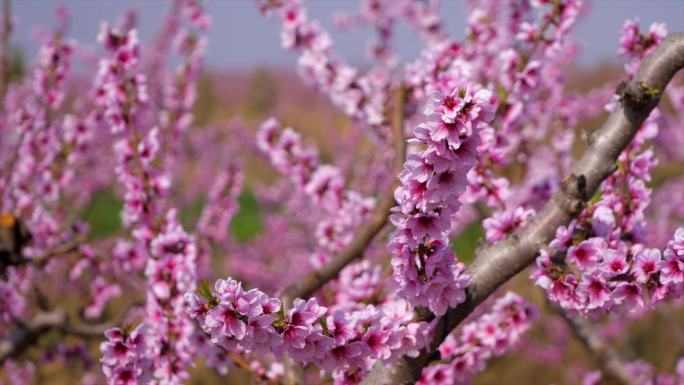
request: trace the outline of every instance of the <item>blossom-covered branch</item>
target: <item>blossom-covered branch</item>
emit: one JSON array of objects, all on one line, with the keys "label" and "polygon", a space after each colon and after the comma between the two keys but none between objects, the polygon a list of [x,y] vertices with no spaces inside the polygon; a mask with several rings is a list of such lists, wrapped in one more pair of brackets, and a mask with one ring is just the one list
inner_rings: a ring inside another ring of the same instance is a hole
[{"label": "blossom-covered branch", "polygon": [[404,358],[391,367],[377,365],[363,383],[368,385],[385,384],[407,384],[415,382],[419,377],[423,367],[429,362],[432,353],[450,332],[459,324],[482,302],[500,286],[533,262],[539,251],[553,239],[556,228],[568,224],[582,209],[585,203],[594,193],[602,182],[617,169],[615,162],[660,100],[666,87],[674,75],[684,67],[684,34],[671,34],[661,44],[642,61],[633,79],[619,89],[620,105],[608,118],[601,129],[592,134],[592,140],[584,155],[571,167],[571,174],[564,179],[560,189],[536,216],[522,229],[497,244],[478,250],[476,259],[465,272],[471,277],[471,284],[467,287],[465,301],[438,319],[438,324],[431,344],[416,358]]},{"label": "blossom-covered branch", "polygon": [[[292,284],[284,290],[282,296],[285,301],[295,298],[308,298],[318,289],[334,278],[347,266],[353,261],[361,257],[365,249],[375,236],[385,225],[395,202],[392,195],[388,194],[379,201],[364,225],[359,228],[353,239],[341,252],[325,265]],[[405,101],[404,88],[400,85],[395,92],[392,127],[394,158],[393,173],[398,174],[403,166],[406,152],[406,142],[404,136]]]}]

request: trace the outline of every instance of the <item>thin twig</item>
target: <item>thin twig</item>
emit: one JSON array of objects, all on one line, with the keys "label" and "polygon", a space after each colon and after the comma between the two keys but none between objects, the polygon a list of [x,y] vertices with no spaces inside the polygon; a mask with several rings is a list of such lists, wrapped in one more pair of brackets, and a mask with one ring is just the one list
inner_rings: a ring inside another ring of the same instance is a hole
[{"label": "thin twig", "polygon": [[[336,277],[343,268],[353,261],[361,257],[364,251],[386,223],[391,210],[396,204],[392,193],[398,184],[398,178],[388,192],[378,204],[367,223],[360,228],[352,241],[341,253],[320,269],[312,272],[285,289],[282,295],[283,302],[290,302],[296,298],[307,298],[328,282]],[[405,159],[406,147],[403,128],[404,118],[405,92],[404,88],[401,84],[396,91],[395,95],[393,117],[393,143],[395,154],[395,158],[392,170],[395,175],[401,171]]]},{"label": "thin twig", "polygon": [[10,358],[18,356],[31,346],[37,343],[40,337],[49,332],[55,330],[65,334],[73,335],[85,338],[99,337],[103,337],[105,331],[119,322],[109,320],[99,324],[84,324],[71,322],[65,310],[61,309],[43,312],[37,314],[27,322],[17,321],[15,330],[13,330],[8,339],[0,341],[0,365]]},{"label": "thin twig", "polygon": [[551,310],[563,319],[573,334],[580,342],[595,362],[604,375],[606,380],[619,385],[637,385],[633,380],[628,371],[626,365],[627,363],[614,347],[598,333],[588,319],[569,316],[562,308],[547,302]]},{"label": "thin twig", "polygon": [[79,234],[72,239],[62,244],[49,249],[42,253],[28,259],[28,261],[40,264],[42,264],[52,257],[63,254],[69,253],[78,249],[86,240],[85,234]]},{"label": "thin twig", "polygon": [[[308,298],[328,282],[335,278],[339,273],[343,269],[353,261],[362,257],[365,250],[385,225],[392,209],[395,205],[393,191],[399,185],[396,177],[394,183],[375,208],[370,218],[358,231],[351,243],[338,255],[319,270],[315,270],[286,288],[281,295],[283,306],[287,307],[295,298]],[[406,141],[404,137],[404,125],[405,89],[401,83],[395,91],[394,105],[392,119],[394,156],[393,173],[398,174],[403,167],[406,154]],[[304,379],[303,367],[290,358],[286,356],[284,360],[285,372],[284,380],[286,384],[291,385],[302,384]]]}]

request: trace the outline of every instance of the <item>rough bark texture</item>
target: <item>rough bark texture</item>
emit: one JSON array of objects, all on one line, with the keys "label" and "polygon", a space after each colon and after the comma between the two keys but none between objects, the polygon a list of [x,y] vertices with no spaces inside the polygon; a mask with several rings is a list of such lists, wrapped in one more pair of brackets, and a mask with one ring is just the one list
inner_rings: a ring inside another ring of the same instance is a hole
[{"label": "rough bark texture", "polygon": [[650,54],[642,62],[633,80],[617,88],[623,102],[608,118],[602,127],[592,135],[586,153],[571,167],[571,174],[564,179],[559,190],[527,226],[499,243],[478,250],[476,258],[466,271],[471,276],[472,282],[468,288],[466,301],[439,318],[431,343],[416,358],[404,357],[392,365],[378,363],[362,383],[366,385],[398,385],[415,383],[419,378],[423,368],[433,359],[436,349],[450,332],[501,285],[534,262],[539,250],[553,238],[557,227],[568,224],[582,209],[586,200],[592,196],[605,178],[615,170],[617,158],[633,137],[650,113],[658,104],[665,88],[676,72],[684,67],[684,34],[676,33],[669,36]]}]

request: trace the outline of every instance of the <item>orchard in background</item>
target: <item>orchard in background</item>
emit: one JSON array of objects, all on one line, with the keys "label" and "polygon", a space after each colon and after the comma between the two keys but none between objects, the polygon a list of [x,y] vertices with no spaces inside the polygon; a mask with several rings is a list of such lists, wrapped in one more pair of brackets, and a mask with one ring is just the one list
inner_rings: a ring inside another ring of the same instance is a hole
[{"label": "orchard in background", "polygon": [[[684,65],[684,37],[657,23],[643,30],[637,20],[626,20],[615,47],[626,62],[622,75],[586,91],[573,87],[567,74],[580,46],[570,34],[587,6],[580,0],[470,0],[463,41],[445,33],[438,0],[361,0],[358,13],[335,15],[336,28],[370,27],[377,33],[370,46],[372,65],[361,70],[337,56],[330,36],[298,0],[257,0],[254,6],[281,26],[281,45],[298,57],[298,75],[324,101],[319,105],[297,94],[275,95],[268,82],[256,81],[248,91],[223,78],[224,87],[256,100],[251,119],[219,123],[199,117],[221,97],[205,101],[201,92],[208,30],[222,15],[207,15],[200,0],[173,0],[153,40],[140,42],[134,10],[102,25],[94,48],[70,38],[68,9],[58,8],[53,28],[40,31],[41,48],[26,74],[15,73],[10,54],[12,23],[9,1],[5,0],[1,45],[0,200],[0,384],[107,384],[111,385],[228,383],[301,384],[468,384],[504,355],[523,355],[555,372],[554,382],[572,384],[683,385],[684,376],[684,327],[679,320],[684,281],[684,181],[684,82],[675,76]],[[638,356],[628,337],[633,324],[646,323],[665,332],[670,346],[650,345],[656,360]],[[393,50],[396,24],[407,23],[425,44],[420,56],[403,64]],[[325,123],[316,132],[323,150],[291,124],[314,118]],[[289,98],[306,100],[312,108],[295,117],[280,116]],[[502,365],[491,370],[495,384],[517,381]],[[315,118],[317,106],[331,104],[340,114]],[[574,338],[584,347],[579,354],[567,345]]]}]

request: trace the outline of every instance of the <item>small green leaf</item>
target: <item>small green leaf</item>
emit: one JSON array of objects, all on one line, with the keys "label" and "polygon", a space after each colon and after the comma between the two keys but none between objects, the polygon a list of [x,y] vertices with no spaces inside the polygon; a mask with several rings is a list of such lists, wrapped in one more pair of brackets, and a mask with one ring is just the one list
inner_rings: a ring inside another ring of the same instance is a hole
[{"label": "small green leaf", "polygon": [[593,205],[600,201],[603,195],[603,192],[601,191],[597,191],[588,202],[588,205]]},{"label": "small green leaf", "polygon": [[198,290],[197,288],[197,293],[203,297],[209,302],[213,302],[214,298],[209,288],[209,284],[206,280],[202,280],[200,284]]},{"label": "small green leaf", "polygon": [[645,90],[645,94],[649,96],[656,96],[660,94],[660,89],[657,87],[649,87]]},{"label": "small green leaf", "polygon": [[506,90],[503,86],[499,85],[497,88],[497,94],[499,98],[500,102],[502,105],[506,103],[507,99],[507,95]]}]

